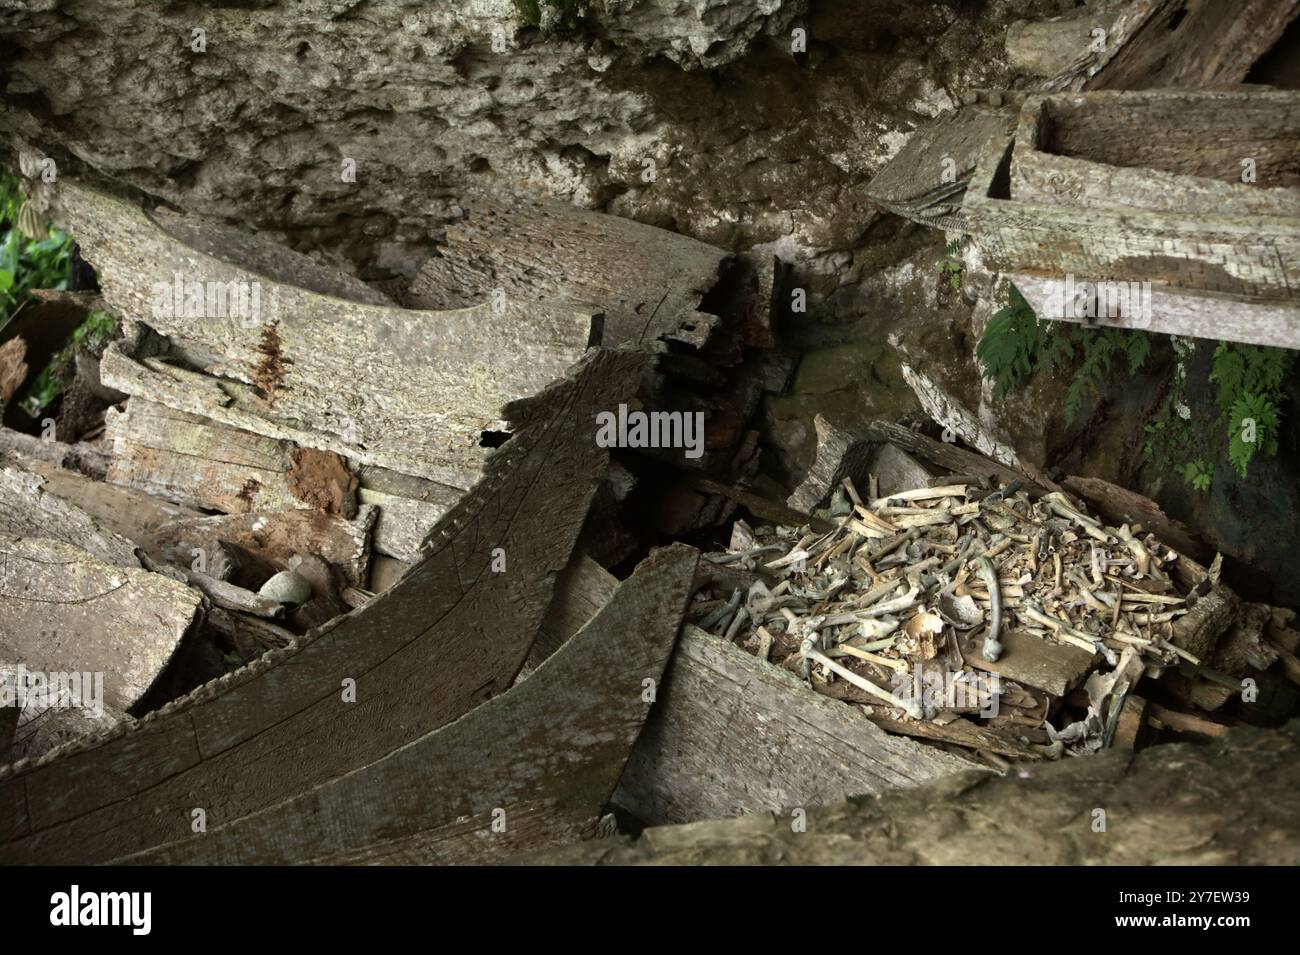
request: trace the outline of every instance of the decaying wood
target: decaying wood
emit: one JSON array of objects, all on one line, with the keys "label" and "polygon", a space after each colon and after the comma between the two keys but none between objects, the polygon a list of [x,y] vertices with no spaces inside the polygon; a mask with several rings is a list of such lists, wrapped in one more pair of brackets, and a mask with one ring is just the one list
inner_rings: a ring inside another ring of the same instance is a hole
[{"label": "decaying wood", "polygon": [[1067,15],[1039,21],[1017,21],[1007,31],[1006,49],[1009,63],[1018,70],[1047,78],[1042,87],[1048,90],[1080,89],[1106,67],[1160,7],[1177,7],[1175,0],[1123,0],[1117,3],[1092,4],[1086,9]]},{"label": "decaying wood", "polygon": [[688,624],[684,629],[654,710],[622,776],[614,801],[647,824],[654,825],[832,802],[850,795],[866,795],[914,785],[979,765],[970,760],[885,733],[856,710],[803,687],[796,677]]},{"label": "decaying wood", "polygon": [[73,706],[45,706],[41,705],[29,705],[20,712],[15,707],[4,707],[0,712],[8,711],[17,717],[11,748],[0,750],[0,757],[12,760],[36,758],[60,746],[85,736],[104,733],[128,720],[128,714],[107,704],[91,709]]},{"label": "decaying wood", "polygon": [[618,580],[598,563],[581,552],[576,552],[556,584],[555,594],[529,656],[528,665],[534,669],[581,629],[612,597],[618,586]]},{"label": "decaying wood", "polygon": [[[1067,188],[1052,203],[1019,197],[1010,168],[1072,151],[1093,166],[1105,167],[1113,160],[1130,167],[1144,158],[1166,172],[1213,172],[1214,178],[1232,179],[1227,146],[1220,146],[1219,127],[1234,129],[1246,143],[1288,142],[1296,136],[1299,96],[1296,92],[1248,88],[1224,90],[1158,90],[1064,94],[1027,100],[1012,143],[991,141],[985,148],[964,198],[963,211],[973,224],[972,235],[987,267],[1009,273],[1072,274],[1078,279],[1141,282],[1234,295],[1245,301],[1286,302],[1300,279],[1294,251],[1300,248],[1300,220],[1293,215],[1261,215],[1252,211],[1257,189],[1294,185],[1295,167],[1269,147],[1260,150],[1276,160],[1262,165],[1258,183],[1241,183],[1241,155],[1232,154],[1236,193],[1243,201],[1219,201],[1210,212],[1153,211],[1125,205],[1122,196],[1081,197]],[[1151,136],[1149,125],[1193,130],[1187,149],[1171,151],[1163,135]],[[1126,139],[1145,146],[1135,155],[1118,156],[1105,142]],[[1197,176],[1187,176],[1189,204],[1194,206]],[[1234,337],[1236,329],[1219,327],[1216,338]],[[1163,332],[1158,315],[1145,327]]]},{"label": "decaying wood", "polygon": [[[1239,296],[1207,291],[1160,287],[1153,284],[1150,291],[1151,315],[1158,318],[1159,331],[1165,334],[1212,339],[1230,337],[1234,341],[1276,347],[1295,348],[1296,330],[1300,325],[1300,307],[1290,303],[1247,300]],[[1027,274],[1012,270],[1007,276],[1038,316],[1052,315],[1061,296],[1061,279]],[[1094,324],[1105,327],[1144,328],[1148,324],[1143,317],[1121,316],[1099,318]],[[1066,311],[1061,320],[1087,325],[1087,317]]]},{"label": "decaying wood", "polygon": [[472,203],[465,218],[447,229],[447,244],[425,263],[408,290],[411,303],[423,308],[451,310],[499,299],[533,306],[538,303],[565,304],[579,311],[604,314],[600,341],[607,346],[648,342],[665,337],[697,345],[704,343],[719,317],[698,310],[701,300],[718,282],[728,253],[691,238],[618,217],[587,211],[566,203],[517,203],[508,207],[484,202]]},{"label": "decaying wood", "polygon": [[1078,647],[1051,643],[1039,637],[1013,630],[1003,631],[1000,638],[1005,650],[996,662],[985,660],[980,651],[979,640],[968,638],[960,641],[963,657],[969,667],[997,673],[1003,678],[1045,691],[1055,697],[1063,697],[1082,682],[1095,664],[1097,656]]},{"label": "decaying wood", "polygon": [[1108,63],[1087,82],[1085,89],[1144,89],[1166,87],[1216,87],[1244,82],[1255,63],[1271,49],[1300,10],[1297,0],[1238,0],[1229,4],[1216,0],[1162,0],[1127,41],[1120,44]]},{"label": "decaying wood", "polygon": [[[1294,792],[1300,784],[1300,726],[1293,722],[1278,732],[1242,726],[1224,738],[1196,744],[1178,743],[1037,765],[1028,773],[994,777],[964,774],[873,798],[810,809],[797,828],[789,811],[645,830],[639,837],[593,841],[522,858],[526,864],[905,865],[1300,865],[1300,828],[1294,808]],[[1090,828],[1098,807],[1107,810],[1107,835],[1100,839]]]},{"label": "decaying wood", "polygon": [[114,452],[106,480],[193,507],[240,513],[308,507],[289,490],[288,474],[292,466],[292,443],[229,427],[201,417],[139,398],[131,398],[123,412],[110,409],[106,417],[106,434]]},{"label": "decaying wood", "polygon": [[1152,702],[1148,709],[1147,719],[1156,726],[1168,728],[1181,733],[1192,733],[1213,738],[1226,737],[1229,727],[1223,724],[1191,714],[1170,709]]},{"label": "decaying wood", "polygon": [[693,482],[694,486],[704,492],[720,496],[744,507],[757,517],[768,520],[785,523],[808,524],[818,527],[827,526],[820,518],[803,512],[778,501],[774,501],[749,491],[706,478],[700,478]]},{"label": "decaying wood", "polygon": [[[62,178],[52,192],[52,211],[102,277],[104,297],[120,314],[165,336],[170,350],[165,356],[141,334],[109,347],[102,362],[103,381],[111,387],[237,427],[467,488],[475,481],[488,450],[480,445],[481,432],[498,427],[504,403],[534,394],[580,357],[593,340],[593,317],[563,305],[506,300],[499,309],[487,300],[456,311],[427,312],[332,297],[297,285],[277,282],[224,257],[225,249],[191,247],[173,218],[162,223],[140,209]],[[259,314],[236,314],[228,303],[211,317],[167,307],[176,281],[207,290],[258,289]]]},{"label": "decaying wood", "polygon": [[928,415],[939,425],[957,436],[981,453],[1011,468],[1023,471],[1025,468],[1016,452],[1009,444],[991,432],[988,426],[979,421],[975,416],[928,376],[904,364],[901,369],[904,379],[916,395]]},{"label": "decaying wood", "polygon": [[864,435],[872,440],[891,444],[920,458],[960,474],[991,477],[1005,484],[1017,481],[1028,486],[1037,485],[1028,476],[974,452],[958,447],[953,443],[938,441],[899,425],[875,420],[864,429]]},{"label": "decaying wood", "polygon": [[1048,91],[1095,89],[1129,90],[1168,87],[1190,88],[1224,86],[1243,82],[1254,64],[1273,47],[1300,8],[1293,0],[1243,0],[1229,4],[1212,0],[1126,0],[1120,3],[1094,4],[1079,12],[1042,21],[1013,23],[1007,33],[1008,62],[1020,70],[1048,78],[1041,86]]},{"label": "decaying wood", "polygon": [[161,558],[158,529],[170,521],[198,516],[197,512],[132,489],[104,483],[38,459],[16,456],[7,461],[0,458],[0,531],[18,536],[40,536],[56,539],[83,548],[105,562],[128,567],[139,567],[136,548],[155,558]]},{"label": "decaying wood", "polygon": [[[193,808],[204,807],[211,830],[373,763],[510,686],[532,643],[607,461],[607,453],[572,423],[590,420],[611,401],[627,400],[644,370],[644,355],[596,351],[567,379],[506,411],[521,427],[489,460],[487,477],[443,518],[422,558],[394,587],[329,626],[168,704],[120,734],[86,740],[37,762],[0,768],[0,860],[96,862],[126,856],[190,836]],[[501,547],[509,558],[506,572],[492,572],[493,552]],[[355,690],[355,703],[343,701],[349,687]]]},{"label": "decaying wood", "polygon": [[876,174],[867,187],[868,197],[886,209],[926,225],[958,231],[967,231],[961,210],[962,200],[984,148],[990,141],[1006,139],[1014,127],[1014,114],[1010,111],[973,106],[947,112],[913,133],[898,153]]},{"label": "decaying wood", "polygon": [[108,468],[110,456],[101,448],[96,445],[84,443],[69,444],[52,439],[37,437],[0,426],[0,455],[6,456],[19,455],[26,459],[38,460],[58,467],[76,471],[101,481],[105,476]]},{"label": "decaying wood", "polygon": [[354,519],[349,520],[313,509],[194,517],[172,520],[159,527],[157,533],[162,553],[169,562],[184,567],[191,565],[195,549],[205,553],[215,551],[219,544],[232,544],[279,570],[286,569],[291,558],[297,553],[315,554],[340,569],[352,586],[365,587],[369,579],[370,537],[377,515],[377,508],[363,504]]},{"label": "decaying wood", "polygon": [[566,843],[592,834],[650,707],[644,681],[659,682],[669,657],[690,590],[697,551],[676,544],[649,556],[589,623],[527,679],[452,724],[430,731],[370,764],[259,813],[226,822],[202,834],[124,859],[134,863],[488,863],[519,851]]},{"label": "decaying wood", "polygon": [[786,500],[787,505],[795,510],[810,514],[824,504],[843,479],[848,478],[865,488],[865,474],[871,458],[872,447],[869,441],[836,427],[820,413],[813,418],[817,444],[814,461],[801,482]]},{"label": "decaying wood", "polygon": [[1220,637],[1236,617],[1240,605],[1236,596],[1226,585],[1216,584],[1192,606],[1190,611],[1174,622],[1172,635],[1170,639],[1173,644],[1201,659],[1208,661],[1213,653]]},{"label": "decaying wood", "polygon": [[[913,456],[890,444],[883,444],[878,446],[870,465],[870,475],[876,479],[876,492],[881,496],[889,496],[894,493],[912,488],[923,486],[933,477],[933,471],[927,468]],[[859,486],[866,487],[864,483],[855,481]]]},{"label": "decaying wood", "polygon": [[[362,485],[357,495],[363,505],[375,507],[378,512],[373,534],[373,546],[376,551],[387,556],[408,562],[416,559],[423,541],[447,512],[454,501],[446,502],[417,499],[387,492]],[[462,492],[457,491],[454,496],[459,497]]]},{"label": "decaying wood", "polygon": [[104,703],[124,712],[144,696],[198,617],[202,598],[188,588],[168,578],[139,569],[105,564],[86,551],[60,541],[43,538],[17,538],[0,535],[0,660],[45,673],[84,672],[103,673]]}]

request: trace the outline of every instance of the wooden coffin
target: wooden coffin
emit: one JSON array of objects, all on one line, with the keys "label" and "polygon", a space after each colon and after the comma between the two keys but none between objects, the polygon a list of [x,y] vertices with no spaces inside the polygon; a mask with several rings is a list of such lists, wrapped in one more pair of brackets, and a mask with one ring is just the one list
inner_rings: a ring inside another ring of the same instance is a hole
[{"label": "wooden coffin", "polygon": [[[645,354],[596,350],[569,377],[505,412],[522,426],[488,460],[485,478],[452,508],[430,536],[419,560],[393,588],[345,616],[149,714],[31,760],[0,767],[0,863],[88,864],[139,856],[192,837],[199,809],[209,834],[237,824],[253,845],[262,819],[282,819],[275,806],[353,775],[423,739],[509,687],[525,660],[607,463],[607,453],[578,422],[592,422],[597,411],[629,398],[646,366]],[[297,840],[258,858],[295,861],[360,851],[365,840],[331,844],[297,829]],[[638,663],[629,677],[657,679],[656,664],[668,651],[663,632],[648,628],[641,649],[619,647]],[[465,760],[472,738],[442,736],[434,748],[452,765]],[[374,838],[396,838],[403,833],[401,808],[386,804]],[[666,616],[677,592],[672,585],[665,592],[632,590],[630,613],[640,612],[638,600],[663,601]],[[617,749],[636,713],[618,708],[617,728],[604,742]],[[448,821],[419,813],[411,827],[435,827]],[[521,786],[506,793],[532,805],[536,790]],[[207,842],[181,851],[185,859],[203,860]],[[500,707],[507,722],[514,720],[518,704]],[[524,693],[524,701],[536,697],[545,680]],[[528,706],[550,705],[541,696]]]},{"label": "wooden coffin", "polygon": [[[1236,89],[1061,94],[1026,100],[1013,138],[987,142],[964,199],[963,213],[985,266],[1011,274],[1041,317],[1086,320],[1085,309],[1058,308],[1050,297],[1063,289],[1041,284],[1071,275],[1076,283],[1149,283],[1150,309],[1100,315],[1099,323],[1292,347],[1300,347],[1300,315],[1294,292],[1300,282],[1300,92]],[[1241,181],[1246,160],[1253,162],[1254,182]]]}]

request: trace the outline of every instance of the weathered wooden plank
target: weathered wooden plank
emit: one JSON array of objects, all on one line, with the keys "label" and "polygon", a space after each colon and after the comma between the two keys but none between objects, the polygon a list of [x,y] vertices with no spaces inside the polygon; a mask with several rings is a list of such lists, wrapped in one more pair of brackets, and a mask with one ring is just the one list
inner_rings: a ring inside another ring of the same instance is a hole
[{"label": "weathered wooden plank", "polygon": [[0,534],[0,661],[23,665],[29,670],[44,673],[70,672],[103,674],[103,702],[117,710],[127,710],[143,697],[199,615],[201,597],[177,581],[139,569],[106,564],[84,550],[60,541],[37,537],[19,538]]},{"label": "weathered wooden plank", "polygon": [[286,569],[291,558],[299,553],[316,555],[340,569],[352,586],[366,588],[369,578],[370,537],[377,515],[377,508],[363,504],[352,521],[314,509],[193,517],[168,521],[156,530],[161,552],[168,561],[183,567],[191,566],[193,550],[215,553],[219,543],[233,544],[278,570]]},{"label": "weathered wooden plank", "polygon": [[652,341],[664,337],[700,345],[717,323],[718,317],[698,310],[701,300],[718,281],[728,253],[691,238],[644,224],[559,203],[517,203],[509,207],[479,201],[471,206],[465,219],[447,228],[448,243],[424,264],[408,290],[412,303],[427,309],[454,309],[494,300],[532,305],[545,302],[566,303],[578,310],[604,314],[601,343],[611,346]]},{"label": "weathered wooden plank", "polygon": [[869,424],[863,432],[868,439],[890,444],[958,474],[991,477],[1005,484],[1016,480],[1027,486],[1037,486],[1044,490],[1049,489],[1026,475],[976,453],[948,442],[938,441],[899,425],[887,422],[876,421]]},{"label": "weathered wooden plank", "polygon": [[986,425],[926,374],[903,364],[901,369],[904,379],[915,394],[928,415],[947,432],[954,434],[983,454],[1013,469],[1026,470],[1015,450],[999,436],[992,433]]},{"label": "weathered wooden plank", "polygon": [[481,432],[498,427],[503,404],[535,393],[580,357],[593,339],[593,313],[536,301],[506,301],[499,309],[486,301],[451,312],[428,312],[336,297],[268,278],[239,264],[245,252],[194,248],[185,243],[200,230],[181,230],[173,216],[164,227],[141,209],[62,178],[52,192],[52,213],[62,227],[77,237],[83,255],[101,274],[105,300],[122,315],[167,337],[168,354],[162,355],[156,342],[141,350],[145,335],[109,349],[102,368],[105,384],[232,425],[467,488],[476,480],[488,450],[480,445]]},{"label": "weathered wooden plank", "polygon": [[803,479],[786,500],[786,504],[793,509],[811,514],[824,503],[845,478],[851,478],[865,493],[865,486],[862,482],[872,455],[871,441],[834,427],[821,413],[814,417],[817,445],[814,460]]},{"label": "weathered wooden plank", "polygon": [[[1231,730],[1226,740],[1154,746],[1138,751],[1104,751],[1089,757],[1036,764],[1029,773],[1011,772],[999,778],[966,773],[921,787],[810,810],[796,829],[789,814],[767,814],[648,829],[635,841],[627,838],[595,840],[524,857],[523,864],[786,865],[941,866],[1008,865],[1300,865],[1300,820],[1294,810],[1294,792],[1300,784],[1300,743],[1294,723],[1278,731],[1245,726]],[[1090,827],[1096,808],[1107,810],[1106,838],[1096,838]]]},{"label": "weathered wooden plank", "polygon": [[0,455],[10,456],[16,454],[26,459],[38,460],[58,467],[76,471],[90,477],[102,480],[107,472],[110,457],[100,447],[86,443],[68,444],[60,441],[33,436],[4,427],[0,427]]},{"label": "weathered wooden plank", "polygon": [[1150,316],[1139,313],[1097,318],[1094,322],[1068,309],[1056,308],[1063,295],[1061,278],[1010,272],[1008,277],[1040,318],[1107,327],[1133,328],[1166,334],[1217,340],[1226,340],[1293,349],[1300,347],[1300,304],[1255,300],[1236,295],[1152,285],[1150,291]]},{"label": "weathered wooden plank", "polygon": [[1093,667],[1096,655],[1074,646],[1047,641],[1043,638],[1013,630],[1004,630],[999,638],[1004,650],[996,662],[988,662],[981,651],[983,635],[959,637],[959,645],[966,664],[976,669],[996,673],[1002,678],[1042,690],[1056,697],[1062,697],[1075,687],[1081,684]]},{"label": "weathered wooden plank", "polygon": [[560,844],[592,832],[650,708],[642,683],[659,680],[670,655],[691,588],[698,552],[681,544],[652,553],[589,623],[527,679],[453,723],[422,736],[376,762],[260,813],[225,822],[203,834],[122,860],[149,864],[189,862],[279,864],[301,862],[469,863],[494,861],[519,850]]},{"label": "weathered wooden plank", "polygon": [[1167,87],[1191,88],[1221,86],[1245,82],[1252,66],[1275,44],[1300,10],[1300,4],[1293,0],[1164,0],[1092,78],[1085,84],[1084,89],[1145,89]]},{"label": "weathered wooden plank", "polygon": [[[1055,110],[1101,118],[1114,125],[1130,124],[1131,139],[1147,139],[1138,119],[1163,110],[1174,124],[1186,113],[1221,114],[1238,108],[1276,117],[1282,128],[1256,128],[1251,141],[1292,138],[1298,92],[1248,88],[1241,90],[1163,90],[1067,94],[1026,102],[1014,145],[989,142],[964,197],[963,211],[972,224],[972,235],[987,267],[1010,273],[1070,275],[1092,281],[1133,282],[1226,294],[1263,302],[1291,304],[1300,281],[1300,216],[1251,214],[1249,202],[1227,203],[1213,213],[1192,214],[1131,208],[1113,200],[1106,205],[1084,205],[1066,195],[1053,202],[1023,201],[1010,189],[1010,166],[1022,150],[1040,148],[1049,136],[1041,118]],[[1293,159],[1267,172],[1279,185],[1292,185]],[[1234,322],[1216,337],[1232,339],[1239,333]],[[1150,152],[1154,161],[1168,161],[1167,149]],[[1241,182],[1236,188],[1245,196],[1258,187]],[[1093,157],[1110,155],[1105,148],[1093,146]],[[1218,133],[1207,131],[1201,137],[1218,142]],[[1292,348],[1300,342],[1292,328]],[[1169,331],[1152,323],[1151,330]]]},{"label": "weathered wooden plank", "polygon": [[877,794],[891,789],[913,786],[978,765],[968,760],[884,732],[852,706],[807,689],[793,674],[753,657],[736,646],[687,625],[649,720],[621,778],[614,801],[649,825],[825,804],[852,795]]},{"label": "weathered wooden plank", "polygon": [[290,492],[288,474],[293,465],[291,443],[230,427],[144,399],[132,398],[122,412],[110,409],[106,417],[106,437],[114,452],[106,480],[192,507],[239,513],[308,507]]},{"label": "weathered wooden plank", "polygon": [[959,110],[946,112],[913,133],[903,147],[873,178],[867,188],[867,196],[884,208],[918,222],[936,227],[965,230],[960,220],[962,199],[986,144],[991,140],[1004,141],[1014,129],[1014,112],[970,106]]},{"label": "weathered wooden plank", "polygon": [[581,552],[576,552],[557,582],[555,593],[529,657],[528,666],[535,668],[556,651],[594,617],[599,610],[609,602],[618,586],[618,580],[597,562]]},{"label": "weathered wooden plank", "polygon": [[[33,813],[29,837],[0,846],[0,860],[101,862],[189,836],[193,808],[204,808],[211,827],[240,818],[374,762],[510,686],[525,657],[551,598],[554,580],[566,564],[608,457],[574,421],[594,421],[596,411],[629,399],[646,367],[647,355],[602,350],[592,354],[570,378],[506,412],[520,427],[489,461],[486,479],[451,510],[436,530],[422,558],[394,587],[322,630],[174,701],[121,737],[91,740],[37,765],[0,768],[24,781]],[[12,831],[16,810],[0,803],[0,831]],[[492,572],[493,554],[500,547],[508,557],[506,572]],[[356,702],[345,702],[343,690],[354,687]]]},{"label": "weathered wooden plank", "polygon": [[1018,70],[1048,78],[1041,86],[1048,90],[1080,89],[1107,66],[1158,9],[1178,6],[1177,0],[1131,0],[1126,2],[1097,5],[1066,15],[1039,21],[1017,21],[1008,28],[1006,44],[1008,62]]},{"label": "weathered wooden plank", "polygon": [[132,489],[105,483],[39,459],[16,455],[7,461],[0,461],[0,531],[14,535],[50,537],[83,548],[105,562],[131,567],[141,566],[135,548],[158,560],[161,556],[157,529],[169,521],[199,516],[197,512]]},{"label": "weathered wooden plank", "polygon": [[363,504],[376,507],[379,511],[374,530],[374,548],[378,552],[400,560],[413,561],[418,557],[419,549],[430,532],[450,509],[450,505],[435,501],[426,501],[385,492],[362,485],[357,496]]},{"label": "weathered wooden plank", "polygon": [[[1027,100],[1021,114],[1012,169],[1012,196],[1035,199],[1016,190],[1024,172],[1049,159],[1074,159],[1092,164],[1091,174],[1118,189],[1140,189],[1152,182],[1177,188],[1186,195],[1183,206],[1168,199],[1168,208],[1185,214],[1221,211],[1250,212],[1259,207],[1259,214],[1295,215],[1295,192],[1285,189],[1300,184],[1300,96],[1291,91],[1243,87],[1235,89],[1196,91],[1101,92],[1072,96],[1051,96]],[[1101,206],[1125,203],[1131,197],[1099,193]],[[1255,181],[1244,183],[1242,159],[1254,160]],[[1058,164],[1047,171],[1061,176],[1071,168]],[[1148,203],[1155,198],[1149,188],[1142,195]],[[1143,180],[1152,171],[1166,176]],[[1231,191],[1214,187],[1232,185]]]}]

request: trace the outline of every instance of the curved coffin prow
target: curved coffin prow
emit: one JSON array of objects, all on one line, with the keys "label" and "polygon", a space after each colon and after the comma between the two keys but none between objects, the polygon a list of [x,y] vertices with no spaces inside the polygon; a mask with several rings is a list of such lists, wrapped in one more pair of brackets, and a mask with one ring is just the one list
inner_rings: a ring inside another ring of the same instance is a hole
[{"label": "curved coffin prow", "polygon": [[[390,590],[317,633],[257,661],[104,736],[70,744],[35,762],[0,767],[0,863],[104,863],[191,838],[198,813],[213,832],[318,787],[333,787],[350,773],[383,761],[509,687],[528,653],[607,463],[607,452],[594,442],[594,414],[631,395],[648,360],[644,354],[601,350],[591,353],[569,378],[507,411],[524,424],[488,461],[485,476],[435,528],[418,563]],[[277,857],[295,859],[359,849],[357,845],[329,847],[304,837]],[[398,809],[375,832],[392,833]],[[505,571],[493,572],[493,556],[505,556]],[[518,732],[544,732],[546,726],[519,725]],[[637,676],[657,677],[638,661]],[[355,689],[355,702],[344,701],[347,688]]]}]

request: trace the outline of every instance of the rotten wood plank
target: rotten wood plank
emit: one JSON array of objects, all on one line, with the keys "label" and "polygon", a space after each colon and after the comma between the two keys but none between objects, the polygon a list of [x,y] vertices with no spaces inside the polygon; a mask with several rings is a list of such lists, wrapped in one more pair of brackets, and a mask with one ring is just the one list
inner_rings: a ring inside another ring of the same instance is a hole
[{"label": "rotten wood plank", "polygon": [[1043,638],[1013,630],[1004,630],[1000,637],[1004,650],[996,663],[985,660],[981,651],[982,637],[963,636],[958,642],[966,664],[976,669],[997,673],[1002,678],[1045,691],[1055,697],[1062,697],[1081,684],[1093,667],[1098,655],[1070,645],[1051,642]]},{"label": "rotten wood plank", "polygon": [[[596,411],[628,399],[645,370],[646,355],[600,350],[588,357],[570,378],[505,411],[519,429],[489,460],[486,478],[446,515],[417,563],[393,588],[322,629],[174,701],[118,734],[87,740],[47,760],[0,768],[0,795],[20,788],[24,800],[0,799],[0,856],[9,861],[96,862],[138,853],[191,835],[192,810],[202,806],[211,827],[233,821],[373,763],[508,688],[526,657],[607,463],[607,452],[572,423],[594,420]],[[497,547],[508,555],[508,571],[494,574],[491,560]],[[355,690],[355,703],[343,700],[348,689]]]},{"label": "rotten wood plank", "polygon": [[[593,340],[593,313],[537,301],[480,302],[454,311],[432,312],[335,297],[244,268],[241,251],[187,245],[201,230],[179,229],[175,217],[162,220],[134,206],[62,177],[50,192],[52,216],[78,240],[83,257],[101,274],[105,301],[134,324],[126,341],[112,344],[101,361],[104,384],[230,425],[468,489],[477,478],[489,450],[480,444],[482,431],[498,428],[503,404],[535,393],[579,359]],[[143,333],[147,328],[166,338],[161,342]]]},{"label": "rotten wood plank", "polygon": [[339,568],[352,586],[365,588],[369,581],[370,538],[378,513],[377,508],[364,504],[352,520],[315,510],[292,509],[283,511],[192,517],[167,521],[156,530],[160,550],[166,560],[181,567],[191,566],[193,550],[214,554],[221,544],[232,544],[278,570],[285,570],[295,554],[313,554]]},{"label": "rotten wood plank", "polygon": [[456,309],[487,301],[514,302],[531,308],[539,303],[564,303],[579,311],[604,314],[600,343],[610,346],[668,338],[696,345],[704,343],[719,317],[699,310],[700,301],[717,283],[730,256],[725,251],[690,238],[627,219],[584,210],[566,203],[517,203],[507,206],[480,201],[472,203],[465,218],[447,229],[447,244],[425,263],[409,288],[409,301],[425,309]]},{"label": "rotten wood plank", "polygon": [[106,417],[106,437],[114,452],[106,480],[194,508],[216,509],[230,514],[308,507],[290,491],[288,475],[293,465],[291,443],[229,426],[140,398],[131,398],[122,412],[110,409]]},{"label": "rotten wood plank", "polygon": [[597,562],[581,552],[576,552],[557,582],[555,595],[544,619],[527,664],[534,669],[538,666],[583,627],[612,597],[618,586],[618,580]]},{"label": "rotten wood plank", "polygon": [[864,492],[866,487],[863,481],[872,453],[871,442],[834,426],[829,420],[819,413],[814,418],[817,445],[814,460],[807,473],[785,502],[790,508],[810,514],[823,505],[843,480],[848,477]]},{"label": "rotten wood plank", "polygon": [[200,616],[201,596],[174,580],[141,569],[106,564],[87,551],[55,539],[0,536],[0,660],[44,673],[86,672],[103,674],[103,702],[124,712],[142,698]]},{"label": "rotten wood plank", "polygon": [[262,812],[224,823],[203,834],[121,860],[144,864],[437,863],[484,863],[521,851],[562,844],[592,834],[650,707],[643,683],[658,682],[669,659],[689,594],[699,552],[680,543],[651,554],[591,621],[528,679],[452,724],[425,734],[372,764]]},{"label": "rotten wood plank", "polygon": [[886,733],[851,706],[807,689],[797,677],[695,627],[686,626],[652,715],[629,761],[614,798],[616,803],[651,825],[827,803],[852,795],[866,795],[919,785],[945,775],[978,767],[978,763]]}]

